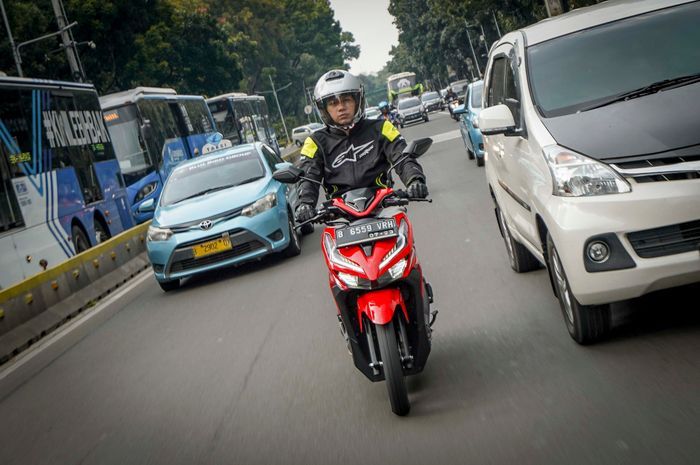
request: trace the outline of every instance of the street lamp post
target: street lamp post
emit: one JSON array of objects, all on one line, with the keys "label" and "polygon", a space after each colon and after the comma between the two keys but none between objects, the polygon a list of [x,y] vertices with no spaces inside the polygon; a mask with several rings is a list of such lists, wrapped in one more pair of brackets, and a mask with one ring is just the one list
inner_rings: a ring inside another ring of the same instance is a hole
[{"label": "street lamp post", "polygon": [[272,89],[278,109],[285,133],[287,141],[287,143],[289,143],[291,139],[290,139],[289,135],[283,115],[281,109],[273,81],[271,75],[268,75],[269,78],[271,83]]},{"label": "street lamp post", "polygon": [[72,33],[67,24],[67,20],[60,0],[51,0],[51,1],[56,18],[64,48],[65,48],[69,66],[74,80],[81,82],[85,82],[85,74],[76,49],[76,44],[72,36]]},{"label": "street lamp post", "polygon": [[465,18],[464,21],[470,47],[477,71],[480,79],[482,78],[482,74],[472,43],[469,31],[469,27],[470,27]]},{"label": "street lamp post", "polygon": [[13,57],[15,62],[19,77],[23,77],[23,73],[21,65],[21,59],[19,55],[18,49],[16,48],[12,33],[10,27],[5,8],[3,0],[0,0],[0,8],[3,18],[4,23],[8,34],[9,42],[11,48],[13,53]]}]

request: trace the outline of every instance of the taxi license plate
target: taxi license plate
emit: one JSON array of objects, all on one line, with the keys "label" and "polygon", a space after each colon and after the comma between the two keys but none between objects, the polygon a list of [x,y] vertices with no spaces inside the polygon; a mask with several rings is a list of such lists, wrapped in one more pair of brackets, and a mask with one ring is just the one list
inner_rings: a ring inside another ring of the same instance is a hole
[{"label": "taxi license plate", "polygon": [[217,238],[217,239],[193,246],[192,249],[194,258],[199,258],[210,255],[226,251],[232,249],[232,245],[230,239],[226,238]]},{"label": "taxi license plate", "polygon": [[396,223],[394,218],[387,218],[372,222],[340,228],[336,230],[336,245],[339,247],[374,241],[396,236],[397,234]]}]

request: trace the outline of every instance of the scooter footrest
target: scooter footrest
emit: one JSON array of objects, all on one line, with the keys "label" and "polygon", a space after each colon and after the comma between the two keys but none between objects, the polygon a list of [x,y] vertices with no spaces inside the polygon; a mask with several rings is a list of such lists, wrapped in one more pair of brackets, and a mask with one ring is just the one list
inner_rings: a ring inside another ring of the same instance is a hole
[{"label": "scooter footrest", "polygon": [[438,310],[434,310],[431,312],[431,316],[429,325],[432,329],[432,327],[436,320],[439,312]]}]

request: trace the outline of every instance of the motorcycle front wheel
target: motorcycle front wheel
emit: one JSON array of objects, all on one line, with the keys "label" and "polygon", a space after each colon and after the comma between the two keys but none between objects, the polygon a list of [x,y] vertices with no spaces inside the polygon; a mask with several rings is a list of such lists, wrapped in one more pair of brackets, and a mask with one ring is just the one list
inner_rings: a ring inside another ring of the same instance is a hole
[{"label": "motorcycle front wheel", "polygon": [[399,416],[403,416],[409,413],[410,408],[405,379],[403,372],[399,346],[397,339],[394,319],[387,324],[375,326],[377,334],[384,375],[391,405],[392,412]]}]

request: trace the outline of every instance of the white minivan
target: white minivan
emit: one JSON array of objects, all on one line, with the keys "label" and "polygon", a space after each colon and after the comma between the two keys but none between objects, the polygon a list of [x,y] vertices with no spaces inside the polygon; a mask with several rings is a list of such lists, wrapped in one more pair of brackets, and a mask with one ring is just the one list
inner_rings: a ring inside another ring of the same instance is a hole
[{"label": "white minivan", "polygon": [[700,281],[700,10],[700,3],[680,0],[609,1],[562,15],[505,35],[492,47],[487,68],[479,124],[484,139],[487,179],[495,205],[498,222],[513,269],[522,273],[546,265],[571,337],[581,344],[598,340],[610,329],[610,304],[657,290]]}]

